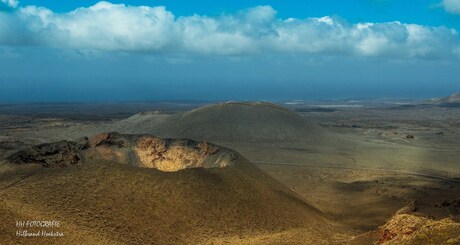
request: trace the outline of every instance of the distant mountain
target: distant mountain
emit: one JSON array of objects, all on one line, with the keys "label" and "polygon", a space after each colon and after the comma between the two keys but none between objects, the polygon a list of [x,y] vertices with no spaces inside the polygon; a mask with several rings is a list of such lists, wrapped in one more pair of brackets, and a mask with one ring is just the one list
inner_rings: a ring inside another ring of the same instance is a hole
[{"label": "distant mountain", "polygon": [[290,110],[277,105],[263,102],[226,102],[228,103],[215,104],[202,107],[186,112],[169,115],[154,113],[140,113],[119,122],[112,126],[109,130],[114,130],[119,132],[139,134],[146,133],[168,138],[188,138],[201,141],[204,140],[214,142],[302,142],[307,141],[317,143],[325,137],[326,130],[296,113]]},{"label": "distant mountain", "polygon": [[459,105],[460,107],[460,91],[459,93],[455,93],[447,97],[440,98],[436,98],[431,100],[430,103],[434,104],[443,105]]}]

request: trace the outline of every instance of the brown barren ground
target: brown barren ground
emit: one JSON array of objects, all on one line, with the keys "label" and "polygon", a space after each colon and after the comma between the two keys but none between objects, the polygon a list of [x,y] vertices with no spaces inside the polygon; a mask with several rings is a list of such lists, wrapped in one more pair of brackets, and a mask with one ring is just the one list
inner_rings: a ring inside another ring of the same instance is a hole
[{"label": "brown barren ground", "polygon": [[[212,142],[237,151],[252,163],[242,161],[240,165],[213,169],[189,169],[168,173],[152,169],[144,169],[107,161],[94,161],[62,169],[45,169],[35,165],[0,164],[0,219],[5,221],[0,224],[1,240],[8,244],[25,243],[36,244],[37,240],[15,237],[17,220],[61,220],[65,238],[41,239],[38,243],[61,243],[138,244],[146,241],[161,244],[341,244],[345,243],[370,244],[374,242],[400,244],[422,244],[426,236],[435,237],[432,243],[455,243],[459,233],[460,161],[460,109],[453,107],[419,106],[370,106],[330,109],[296,106],[291,107],[306,119],[306,130],[298,131],[301,123],[298,116],[277,107],[273,110],[266,104],[256,115],[251,112],[257,104],[246,109],[237,102],[235,111],[227,105],[225,121],[211,121],[218,116],[203,117],[202,113],[209,115],[219,115],[220,111],[211,106],[188,114],[180,107],[162,109],[154,104],[151,109],[168,112],[144,113],[120,120],[116,114],[91,116],[49,114],[40,116],[27,114],[0,116],[0,153],[3,158],[18,150],[37,144],[62,140],[75,140],[82,136],[112,131],[124,133],[163,133],[163,137],[190,137],[201,141],[207,137],[213,138]],[[249,139],[240,140],[235,132],[258,132]],[[444,237],[430,236],[427,225],[444,232]],[[227,121],[231,122],[231,129],[211,134]],[[181,131],[176,122],[183,123],[188,130]],[[403,216],[393,216],[402,208],[406,209]],[[411,230],[402,235],[397,230],[401,228]],[[208,131],[204,132],[194,123],[198,123]],[[418,226],[406,226],[408,220]],[[295,138],[286,142],[282,137]],[[194,120],[177,121],[187,117]],[[244,128],[237,127],[241,120]],[[170,111],[181,111],[177,115]],[[282,115],[287,118],[276,120]]]}]

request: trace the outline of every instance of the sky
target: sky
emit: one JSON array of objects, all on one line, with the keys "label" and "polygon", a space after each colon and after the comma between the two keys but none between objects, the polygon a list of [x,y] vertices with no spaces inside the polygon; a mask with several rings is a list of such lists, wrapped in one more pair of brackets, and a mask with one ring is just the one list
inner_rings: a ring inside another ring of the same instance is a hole
[{"label": "sky", "polygon": [[389,98],[425,99],[443,96],[460,91],[460,0],[437,0],[403,1],[399,0],[263,1],[258,0],[212,1],[159,0],[155,1],[64,1],[0,0],[0,103],[21,102],[91,102],[114,101],[205,100],[263,100]]}]

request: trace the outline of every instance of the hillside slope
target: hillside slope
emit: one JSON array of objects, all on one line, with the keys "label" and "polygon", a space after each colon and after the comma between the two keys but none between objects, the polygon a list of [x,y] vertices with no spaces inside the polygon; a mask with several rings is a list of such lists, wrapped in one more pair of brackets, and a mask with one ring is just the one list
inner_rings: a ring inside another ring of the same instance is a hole
[{"label": "hillside slope", "polygon": [[[232,163],[224,166],[211,165],[207,167],[186,168],[172,172],[165,172],[158,169],[115,162],[118,158],[113,158],[109,161],[97,158],[87,157],[75,164],[68,165],[56,164],[49,165],[26,163],[18,164],[0,163],[0,220],[0,239],[7,244],[15,244],[19,242],[34,244],[41,243],[78,244],[85,243],[98,244],[138,244],[142,243],[165,244],[186,244],[207,243],[212,240],[228,237],[250,237],[289,231],[293,229],[303,229],[303,239],[325,243],[331,239],[328,234],[333,234],[338,227],[293,192],[254,166],[242,157],[232,158]],[[56,220],[61,222],[62,226],[51,230],[64,233],[64,237],[53,238],[45,237],[15,237],[17,229],[15,222],[19,220]],[[123,150],[124,145],[116,145],[110,154],[117,155]],[[54,152],[49,162],[60,161],[61,154]],[[73,152],[66,149],[64,155],[74,156]],[[35,159],[21,154],[22,159]],[[36,155],[37,151],[29,151]],[[88,140],[94,143],[94,138]]]}]

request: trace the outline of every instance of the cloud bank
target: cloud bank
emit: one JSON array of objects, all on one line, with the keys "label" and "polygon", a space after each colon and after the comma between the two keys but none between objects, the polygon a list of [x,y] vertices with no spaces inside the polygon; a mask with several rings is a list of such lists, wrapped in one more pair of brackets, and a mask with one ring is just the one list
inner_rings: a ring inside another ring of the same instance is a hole
[{"label": "cloud bank", "polygon": [[[460,57],[460,40],[458,32],[453,29],[395,22],[377,23],[349,23],[344,20],[327,16],[318,18],[297,19],[293,18],[283,19],[277,18],[275,10],[269,6],[260,6],[230,14],[215,16],[194,15],[190,16],[177,16],[163,7],[131,6],[106,2],[100,2],[88,8],[79,8],[67,13],[56,13],[44,7],[30,6],[21,7],[9,12],[0,12],[0,46],[41,46],[64,49],[79,49],[134,52],[154,54],[162,53],[192,55],[220,55],[235,56],[285,54],[295,54],[299,55],[320,54],[408,59],[412,58],[433,59],[456,58]],[[1,0],[11,6],[18,5],[15,0]],[[460,2],[455,0],[444,0],[445,7],[450,2]]]},{"label": "cloud bank", "polygon": [[441,4],[448,13],[456,14],[460,14],[460,0],[443,0]]},{"label": "cloud bank", "polygon": [[20,3],[16,0],[0,0],[0,5],[3,4],[7,6],[8,7],[12,8],[16,8],[19,4]]}]

